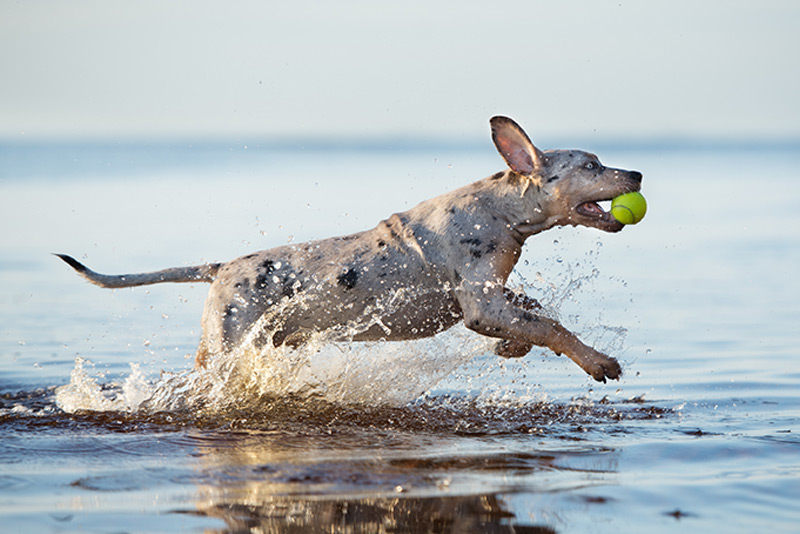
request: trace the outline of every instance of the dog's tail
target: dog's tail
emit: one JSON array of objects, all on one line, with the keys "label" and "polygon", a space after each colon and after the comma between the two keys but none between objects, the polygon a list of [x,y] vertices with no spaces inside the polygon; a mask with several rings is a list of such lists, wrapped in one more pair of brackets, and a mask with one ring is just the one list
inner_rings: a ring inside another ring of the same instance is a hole
[{"label": "dog's tail", "polygon": [[55,254],[74,269],[83,278],[96,285],[106,288],[120,288],[171,282],[176,283],[213,282],[221,264],[215,263],[197,266],[165,269],[160,271],[146,273],[119,275],[106,275],[95,272],[68,255]]}]

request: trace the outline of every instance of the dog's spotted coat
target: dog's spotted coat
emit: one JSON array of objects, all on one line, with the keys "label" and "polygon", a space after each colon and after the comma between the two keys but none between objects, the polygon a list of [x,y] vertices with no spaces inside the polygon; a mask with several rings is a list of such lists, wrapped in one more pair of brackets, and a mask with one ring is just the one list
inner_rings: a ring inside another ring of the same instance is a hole
[{"label": "dog's spotted coat", "polygon": [[595,155],[577,150],[539,151],[515,122],[503,116],[491,118],[492,139],[509,168],[487,178],[424,202],[406,212],[394,214],[372,229],[356,234],[266,250],[221,263],[132,275],[112,276],[95,273],[69,256],[58,255],[89,281],[104,287],[123,287],[164,282],[211,282],[202,319],[202,335],[196,358],[198,366],[240,344],[246,335],[262,344],[298,346],[316,332],[331,331],[354,341],[416,339],[435,335],[462,321],[470,330],[499,339],[496,353],[506,357],[523,357],[533,345],[548,347],[558,354],[566,354],[596,380],[616,379],[622,374],[618,361],[587,346],[559,323],[542,315],[537,301],[504,288],[507,279],[519,259],[523,243],[528,237],[558,225],[589,226],[612,233],[624,228],[596,203],[640,188],[642,176],[639,172],[604,167]]}]

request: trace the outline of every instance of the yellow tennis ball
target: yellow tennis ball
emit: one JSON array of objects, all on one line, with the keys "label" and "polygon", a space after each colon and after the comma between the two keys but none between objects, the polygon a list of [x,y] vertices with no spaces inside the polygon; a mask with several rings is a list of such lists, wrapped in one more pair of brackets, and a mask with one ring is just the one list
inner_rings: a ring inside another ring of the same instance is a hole
[{"label": "yellow tennis ball", "polygon": [[642,220],[645,215],[647,209],[647,205],[644,197],[638,192],[632,192],[616,196],[612,201],[610,212],[615,219],[623,224],[635,224]]}]

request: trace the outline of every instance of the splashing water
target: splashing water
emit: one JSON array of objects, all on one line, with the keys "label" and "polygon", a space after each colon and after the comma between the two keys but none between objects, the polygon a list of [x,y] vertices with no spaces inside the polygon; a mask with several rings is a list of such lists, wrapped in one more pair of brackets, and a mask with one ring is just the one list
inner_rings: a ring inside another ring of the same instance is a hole
[{"label": "splashing water", "polygon": [[[478,335],[459,325],[432,338],[398,342],[345,342],[339,341],[379,323],[380,314],[369,314],[361,324],[347,325],[347,336],[340,331],[315,333],[298,348],[263,346],[258,343],[266,324],[280,314],[289,302],[283,302],[268,316],[263,317],[240,346],[228,353],[215,355],[205,369],[194,369],[179,373],[163,373],[156,381],[149,381],[137,364],[131,364],[131,372],[121,384],[102,384],[85,369],[92,363],[78,357],[68,384],[56,389],[56,403],[64,412],[93,411],[199,412],[214,413],[234,409],[239,411],[258,408],[263,399],[290,398],[301,401],[312,400],[341,405],[384,406],[404,406],[422,398],[442,381],[474,358],[491,353],[496,340]],[[455,379],[488,390],[477,393],[483,403],[497,404],[541,402],[543,397],[530,389],[513,387],[498,390],[491,387],[506,362],[491,355],[488,366],[480,365],[470,373]],[[564,284],[546,283],[537,272],[538,282],[544,284],[547,314],[557,319],[561,305],[578,291],[585,282],[596,278],[598,274],[594,269],[590,275],[571,278]],[[626,333],[624,329],[596,325],[588,330],[601,349],[620,349]],[[382,311],[390,311],[399,299],[394,294],[383,304]],[[281,327],[278,320],[268,331],[275,332]],[[531,286],[523,277],[520,289]]]},{"label": "splashing water", "polygon": [[179,374],[165,373],[156,383],[149,383],[137,365],[131,364],[131,373],[121,385],[101,386],[85,367],[91,363],[78,357],[69,384],[56,389],[56,404],[65,412],[88,411],[132,411],[143,409],[152,412],[194,410],[220,411],[232,408],[243,409],[257,405],[262,398],[289,397],[297,399],[319,399],[330,403],[399,406],[413,401],[463,364],[490,348],[493,341],[472,333],[461,326],[433,338],[407,342],[337,343],[326,342],[324,334],[318,336],[297,349],[268,347],[257,351],[247,344],[227,354],[216,356],[205,369],[194,369]]},{"label": "splashing water", "polygon": [[70,376],[70,383],[66,385],[56,389],[56,403],[59,408],[68,413],[80,411],[135,411],[152,394],[152,387],[136,363],[130,363],[131,372],[119,388],[101,386],[95,378],[91,376],[85,367],[93,363],[78,356]]}]

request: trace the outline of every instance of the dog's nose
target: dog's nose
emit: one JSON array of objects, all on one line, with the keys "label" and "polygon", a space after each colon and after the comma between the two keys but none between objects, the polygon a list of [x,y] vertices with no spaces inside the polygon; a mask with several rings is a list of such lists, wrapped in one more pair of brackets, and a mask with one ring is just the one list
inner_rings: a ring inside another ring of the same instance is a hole
[{"label": "dog's nose", "polygon": [[631,179],[639,183],[641,183],[643,177],[642,173],[641,173],[637,171],[630,171],[629,175]]}]

